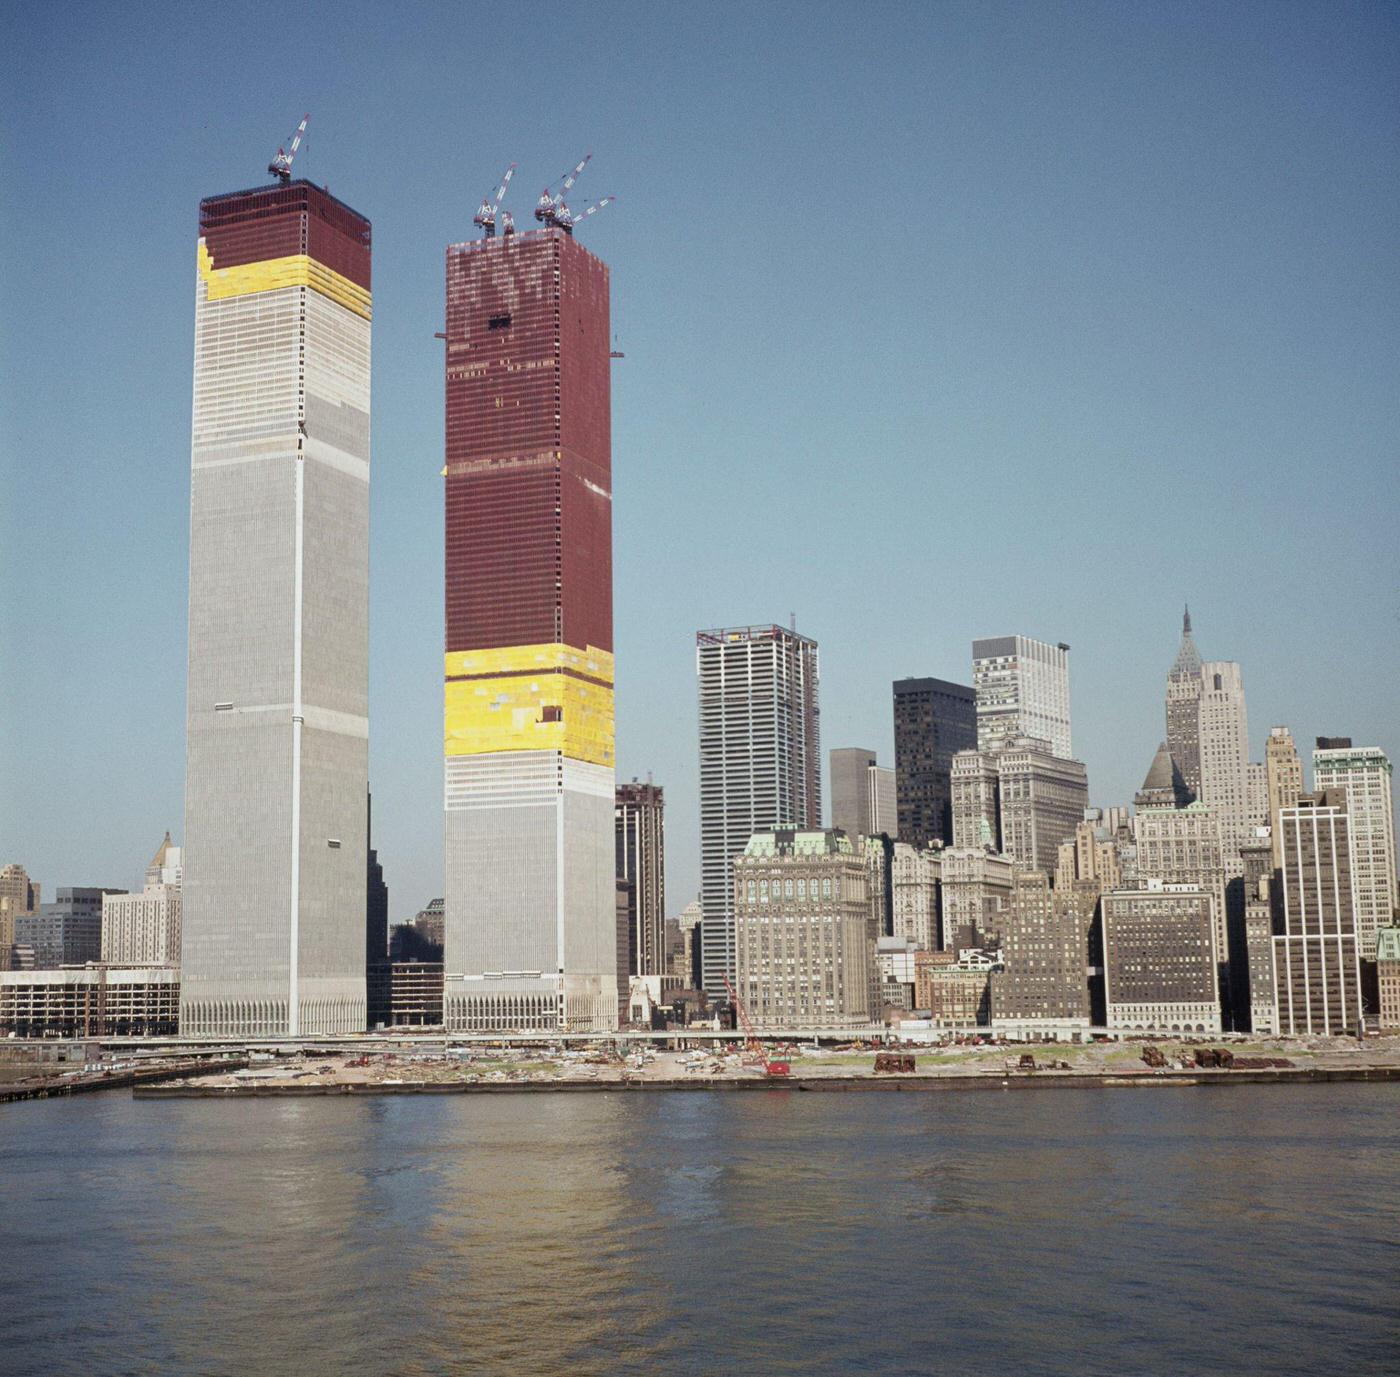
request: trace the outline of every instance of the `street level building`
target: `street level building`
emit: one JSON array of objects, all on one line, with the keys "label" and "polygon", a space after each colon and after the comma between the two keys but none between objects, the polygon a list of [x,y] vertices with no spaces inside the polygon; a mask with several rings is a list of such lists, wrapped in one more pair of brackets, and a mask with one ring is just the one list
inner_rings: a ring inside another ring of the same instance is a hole
[{"label": "street level building", "polygon": [[1063,643],[1053,645],[1019,635],[975,640],[972,647],[978,751],[995,751],[1012,738],[1027,737],[1046,741],[1052,754],[1066,759],[1072,757],[1068,655],[1069,647]]},{"label": "street level building", "polygon": [[445,672],[444,725],[446,838],[445,1021],[452,1030],[538,1029],[604,1032],[617,1026],[614,727],[609,269],[561,227],[452,244],[446,255]]},{"label": "street level building", "polygon": [[1376,935],[1381,927],[1391,925],[1397,904],[1396,851],[1392,785],[1392,763],[1379,747],[1347,747],[1315,749],[1313,755],[1314,790],[1341,790],[1345,795],[1351,853],[1353,887],[1361,959],[1375,959]]},{"label": "street level building", "polygon": [[634,780],[616,787],[614,818],[616,878],[628,884],[628,975],[662,975],[667,971],[665,941],[664,798],[662,786]]},{"label": "street level building", "polygon": [[914,1008],[928,1014],[930,1023],[937,1027],[956,1029],[971,1029],[990,1025],[990,982],[994,965],[978,962],[962,963],[955,952],[918,952],[915,957]]},{"label": "street level building", "polygon": [[887,835],[893,838],[897,831],[895,770],[878,765],[875,753],[862,748],[840,748],[830,751],[830,772],[832,799],[832,826],[853,838]]},{"label": "street level building", "polygon": [[974,688],[934,678],[907,678],[893,682],[893,702],[898,840],[920,847],[936,842],[946,845],[953,844],[951,774],[953,757],[960,751],[975,749],[978,740]]},{"label": "street level building", "polygon": [[191,501],[186,797],[182,933],[181,1030],[184,1035],[252,1036],[348,1033],[366,1028],[365,943],[368,636],[368,496],[370,453],[370,222],[320,188],[301,180],[202,200],[197,251]]},{"label": "street level building", "polygon": [[879,973],[876,958],[878,931],[869,900],[867,863],[843,832],[779,830],[756,833],[733,864],[737,992],[755,1026],[765,1028],[821,1028],[862,1027],[872,1022],[879,1014]]},{"label": "street level building", "polygon": [[699,702],[703,990],[713,1002],[726,999],[725,979],[734,975],[734,908],[733,863],[755,833],[776,829],[806,831],[820,828],[822,814],[817,642],[790,629],[771,624],[701,631],[697,635],[696,656]]},{"label": "street level building", "polygon": [[1294,806],[1279,811],[1284,856],[1281,872],[1281,929],[1274,938],[1280,1034],[1307,1034],[1344,1035],[1355,1032],[1362,1012],[1356,909],[1353,892],[1349,824],[1344,792],[1339,790],[1303,795]]},{"label": "street level building", "polygon": [[1111,891],[1102,896],[1106,1026],[1110,1029],[1155,1032],[1219,1033],[1222,1027],[1220,1003],[1217,994],[1212,895],[1197,886],[1150,883],[1146,889]]},{"label": "street level building", "polygon": [[0,1036],[23,1038],[173,1037],[179,1030],[180,974],[178,967],[164,965],[126,967],[91,963],[55,969],[0,972]]},{"label": "street level building", "polygon": [[1100,895],[1096,881],[1077,881],[1068,893],[1055,893],[1045,872],[1017,870],[1013,881],[1011,902],[1001,921],[1002,970],[992,975],[992,1027],[1011,1026],[1052,1037],[1081,1035],[1090,1025],[1087,955],[1089,930]]}]

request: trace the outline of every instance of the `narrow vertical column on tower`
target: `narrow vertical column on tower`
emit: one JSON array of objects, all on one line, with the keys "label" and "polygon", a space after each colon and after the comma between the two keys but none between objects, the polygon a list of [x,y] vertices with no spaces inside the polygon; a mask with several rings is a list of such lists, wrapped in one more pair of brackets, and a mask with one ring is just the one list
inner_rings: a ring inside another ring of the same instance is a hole
[{"label": "narrow vertical column on tower", "polygon": [[450,246],[446,254],[446,418],[445,837],[446,843],[445,1018],[450,1029],[612,1029],[617,1023],[612,615],[609,273],[607,267],[563,230],[553,227]]},{"label": "narrow vertical column on tower", "polygon": [[368,508],[370,408],[370,223],[319,187],[292,181],[203,200],[197,252],[191,504],[186,816],[184,845],[181,1030],[184,1035],[255,1036],[341,1033],[365,1028],[364,919],[366,897],[365,804],[367,774]]}]

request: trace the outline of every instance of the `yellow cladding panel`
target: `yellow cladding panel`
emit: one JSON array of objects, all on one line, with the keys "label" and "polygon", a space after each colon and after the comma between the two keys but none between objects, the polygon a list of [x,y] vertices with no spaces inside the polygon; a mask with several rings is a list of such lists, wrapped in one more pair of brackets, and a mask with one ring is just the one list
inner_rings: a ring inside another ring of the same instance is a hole
[{"label": "yellow cladding panel", "polygon": [[224,268],[215,268],[205,242],[202,238],[198,246],[199,271],[206,284],[207,299],[217,300],[247,295],[292,286],[308,286],[367,320],[371,319],[371,293],[307,255],[295,255]]},{"label": "yellow cladding panel", "polygon": [[517,675],[450,681],[445,684],[445,755],[456,756],[519,750],[557,750],[572,759],[608,766],[614,765],[614,690],[548,668],[538,675]]},{"label": "yellow cladding panel", "polygon": [[560,643],[545,643],[490,649],[479,649],[447,653],[445,657],[445,675],[449,677],[567,668],[612,684],[614,676],[613,654],[591,646],[583,650]]}]

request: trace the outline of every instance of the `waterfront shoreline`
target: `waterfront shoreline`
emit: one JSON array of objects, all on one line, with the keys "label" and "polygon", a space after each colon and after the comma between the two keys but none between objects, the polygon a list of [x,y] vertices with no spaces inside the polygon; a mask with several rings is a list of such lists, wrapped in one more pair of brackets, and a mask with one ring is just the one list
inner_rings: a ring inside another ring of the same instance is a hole
[{"label": "waterfront shoreline", "polygon": [[1203,1070],[1155,1073],[1083,1074],[1042,1071],[968,1075],[939,1075],[768,1077],[711,1076],[679,1079],[531,1080],[382,1083],[245,1084],[226,1086],[195,1084],[138,1085],[131,1088],[135,1099],[314,1097],[340,1096],[616,1092],[680,1092],[781,1091],[809,1092],[876,1091],[915,1092],[951,1090],[1145,1088],[1344,1082],[1400,1083],[1400,1067],[1374,1066],[1350,1068],[1307,1068],[1260,1070]]}]

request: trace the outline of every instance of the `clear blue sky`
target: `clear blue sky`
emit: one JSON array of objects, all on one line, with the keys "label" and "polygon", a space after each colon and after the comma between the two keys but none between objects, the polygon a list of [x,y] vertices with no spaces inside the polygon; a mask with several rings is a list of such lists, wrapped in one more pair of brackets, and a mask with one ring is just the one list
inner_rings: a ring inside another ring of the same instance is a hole
[{"label": "clear blue sky", "polygon": [[163,831],[182,827],[189,426],[197,200],[264,181],[265,162],[305,109],[313,122],[297,167],[374,220],[371,753],[376,829],[396,921],[441,891],[441,304],[444,244],[471,236],[471,213],[510,159],[521,163],[510,205],[526,215],[541,184],[593,149],[584,189],[621,196],[581,234],[613,266],[615,535],[619,774],[653,774],[667,788],[671,911],[699,882],[693,636],[697,627],[788,619],[821,641],[824,746],[868,745],[891,761],[890,681],[908,674],[967,679],[972,637],[1017,632],[1072,643],[1074,737],[1098,804],[1130,800],[1162,734],[1162,685],[1188,598],[1204,655],[1243,662],[1255,755],[1271,722],[1399,749],[1396,521],[1400,335],[1400,8],[1381,4],[583,4],[10,5],[0,23],[4,198],[0,198],[0,638],[0,863],[20,859],[45,884],[134,885]]}]

